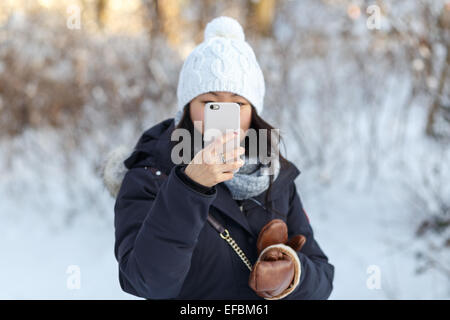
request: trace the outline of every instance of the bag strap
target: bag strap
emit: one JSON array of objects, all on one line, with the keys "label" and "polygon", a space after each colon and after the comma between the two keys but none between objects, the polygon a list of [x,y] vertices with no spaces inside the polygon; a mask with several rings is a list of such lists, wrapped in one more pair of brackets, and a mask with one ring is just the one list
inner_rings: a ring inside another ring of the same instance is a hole
[{"label": "bag strap", "polygon": [[235,241],[230,235],[228,230],[223,227],[211,214],[212,213],[208,213],[207,221],[214,227],[221,237],[223,239],[229,244],[250,271],[252,270],[252,266],[249,260],[245,254]]},{"label": "bag strap", "polygon": [[[218,233],[219,233],[220,237],[226,241],[236,253],[251,272],[252,268],[252,265],[249,260],[245,254],[235,241],[230,235],[228,230],[221,225],[219,221],[218,221],[208,212],[207,220]],[[161,171],[153,167],[147,167],[146,165],[145,169],[149,168],[154,174],[163,176],[164,178],[168,176]]]}]

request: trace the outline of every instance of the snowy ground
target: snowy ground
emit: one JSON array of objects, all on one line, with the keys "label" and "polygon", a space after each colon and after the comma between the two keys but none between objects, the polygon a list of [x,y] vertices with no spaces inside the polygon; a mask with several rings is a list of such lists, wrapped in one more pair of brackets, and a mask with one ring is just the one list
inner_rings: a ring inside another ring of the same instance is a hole
[{"label": "snowy ground", "polygon": [[[56,231],[49,229],[45,222],[36,223],[22,222],[20,226],[10,223],[2,223],[3,240],[0,246],[4,256],[2,260],[0,281],[2,288],[0,295],[0,299],[128,299],[133,297],[121,291],[117,278],[117,266],[113,254],[113,229],[110,224],[101,223],[92,219],[85,219],[70,228]],[[80,289],[72,289],[66,284],[70,277],[68,268],[73,265],[78,266],[80,271]]]},{"label": "snowy ground", "polygon": [[[345,186],[337,185],[325,190],[312,199],[304,201],[308,211],[318,241],[335,267],[334,290],[330,298],[335,299],[436,299],[449,298],[447,279],[440,274],[434,271],[422,276],[414,274],[417,266],[413,249],[417,247],[417,242],[408,222],[410,218],[403,205],[384,185],[380,184],[370,192],[352,190]],[[378,266],[380,274],[380,288],[369,289],[366,283],[372,273],[368,268],[373,265]]]}]

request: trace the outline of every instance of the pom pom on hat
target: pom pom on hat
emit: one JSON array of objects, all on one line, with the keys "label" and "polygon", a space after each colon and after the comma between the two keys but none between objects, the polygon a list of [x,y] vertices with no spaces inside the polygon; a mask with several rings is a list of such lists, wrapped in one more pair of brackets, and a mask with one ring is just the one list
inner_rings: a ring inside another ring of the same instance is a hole
[{"label": "pom pom on hat", "polygon": [[205,29],[204,36],[205,40],[209,39],[213,37],[221,37],[243,41],[245,41],[245,35],[241,25],[238,21],[230,17],[225,16],[221,16],[214,19],[208,23]]}]

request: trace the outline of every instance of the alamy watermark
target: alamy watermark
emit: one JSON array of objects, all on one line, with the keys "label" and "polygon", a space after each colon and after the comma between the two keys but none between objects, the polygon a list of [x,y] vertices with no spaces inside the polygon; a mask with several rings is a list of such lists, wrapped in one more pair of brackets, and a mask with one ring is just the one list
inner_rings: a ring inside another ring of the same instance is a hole
[{"label": "alamy watermark", "polygon": [[369,290],[377,290],[381,289],[381,270],[379,266],[377,265],[369,265],[366,271],[369,275],[366,281],[366,285]]},{"label": "alamy watermark", "polygon": [[79,266],[77,265],[69,265],[66,270],[66,274],[70,275],[66,278],[66,285],[67,289],[72,290],[77,290],[81,288],[81,270]]},{"label": "alamy watermark", "polygon": [[71,30],[77,29],[77,30],[81,29],[81,8],[77,5],[71,5],[67,7],[67,14],[69,15],[67,19],[66,24],[67,28]]},{"label": "alamy watermark", "polygon": [[372,29],[380,30],[381,26],[381,10],[379,6],[377,5],[371,5],[367,7],[366,12],[369,15],[366,21],[366,25],[369,30],[374,30]]}]

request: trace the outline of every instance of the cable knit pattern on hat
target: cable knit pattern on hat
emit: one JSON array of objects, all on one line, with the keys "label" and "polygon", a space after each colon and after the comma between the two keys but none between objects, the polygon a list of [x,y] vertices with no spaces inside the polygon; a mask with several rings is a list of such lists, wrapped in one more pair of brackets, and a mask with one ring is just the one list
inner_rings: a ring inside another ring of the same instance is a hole
[{"label": "cable knit pattern on hat", "polygon": [[222,15],[208,23],[204,33],[204,41],[195,48],[187,58],[181,70],[177,89],[178,109],[182,110],[184,106],[197,96],[212,91],[225,91],[235,93],[245,98],[254,106],[258,113],[262,113],[265,90],[265,86],[263,74],[259,66],[255,55],[251,47],[245,40],[244,30],[237,20]]}]

